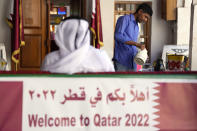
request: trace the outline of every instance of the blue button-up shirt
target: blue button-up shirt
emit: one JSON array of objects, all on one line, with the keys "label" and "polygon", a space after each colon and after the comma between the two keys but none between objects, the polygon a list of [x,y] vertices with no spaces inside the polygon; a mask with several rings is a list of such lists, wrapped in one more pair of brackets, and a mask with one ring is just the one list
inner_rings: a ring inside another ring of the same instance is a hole
[{"label": "blue button-up shirt", "polygon": [[117,21],[115,31],[115,42],[114,55],[113,60],[116,61],[121,64],[131,69],[134,69],[134,71],[137,67],[136,63],[134,62],[134,58],[137,52],[137,50],[136,46],[128,45],[124,42],[131,41],[137,42],[139,31],[138,23],[137,23],[133,14],[131,14],[129,15],[121,16]]}]

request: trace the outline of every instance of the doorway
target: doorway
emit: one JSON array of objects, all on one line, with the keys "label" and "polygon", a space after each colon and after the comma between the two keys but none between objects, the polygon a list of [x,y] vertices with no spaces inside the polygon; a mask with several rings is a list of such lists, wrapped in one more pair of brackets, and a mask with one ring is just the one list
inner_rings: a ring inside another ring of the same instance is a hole
[{"label": "doorway", "polygon": [[92,5],[88,2],[91,0],[23,0],[23,10],[24,30],[24,34],[25,46],[21,47],[20,51],[20,55],[19,57],[20,61],[17,65],[12,62],[12,70],[23,71],[39,71],[43,60],[44,60],[45,55],[52,51],[56,49],[54,42],[53,32],[57,31],[56,30],[56,26],[65,18],[71,15],[79,16],[88,19],[92,16],[88,13],[91,8],[87,7]]}]

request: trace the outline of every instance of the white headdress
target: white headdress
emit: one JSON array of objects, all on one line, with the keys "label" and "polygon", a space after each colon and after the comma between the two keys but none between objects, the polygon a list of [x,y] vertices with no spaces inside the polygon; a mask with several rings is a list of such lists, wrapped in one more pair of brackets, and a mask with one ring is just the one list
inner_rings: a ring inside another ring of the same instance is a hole
[{"label": "white headdress", "polygon": [[45,58],[42,65],[41,70],[46,71],[48,71],[54,73],[66,73],[71,74],[81,72],[85,73],[88,72],[110,72],[114,71],[114,68],[111,61],[105,51],[93,48],[90,44],[90,36],[89,25],[87,21],[82,19],[68,19],[63,22],[58,26],[57,31],[55,35],[55,41],[60,50],[56,51],[55,51],[48,54]]}]

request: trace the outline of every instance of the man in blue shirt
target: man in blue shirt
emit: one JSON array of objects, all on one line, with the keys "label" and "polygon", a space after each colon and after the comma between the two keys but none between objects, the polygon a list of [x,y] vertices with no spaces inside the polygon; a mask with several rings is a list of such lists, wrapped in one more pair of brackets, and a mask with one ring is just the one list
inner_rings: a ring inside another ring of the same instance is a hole
[{"label": "man in blue shirt", "polygon": [[119,17],[119,18],[117,21],[115,31],[115,44],[113,62],[114,60],[114,66],[116,71],[135,71],[137,70],[137,66],[135,62],[134,63],[134,58],[137,53],[137,49],[136,47],[140,48],[141,50],[145,49],[145,45],[143,44],[137,43],[137,40],[139,32],[138,22],[140,23],[144,23],[148,21],[152,15],[153,13],[152,9],[148,4],[142,3],[144,4],[139,5],[135,13]]}]

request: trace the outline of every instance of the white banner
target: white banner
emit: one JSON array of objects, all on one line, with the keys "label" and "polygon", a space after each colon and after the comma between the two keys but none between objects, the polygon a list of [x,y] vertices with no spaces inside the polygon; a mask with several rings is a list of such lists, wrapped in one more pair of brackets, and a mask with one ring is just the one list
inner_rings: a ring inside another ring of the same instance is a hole
[{"label": "white banner", "polygon": [[[154,80],[153,79],[129,78],[63,78],[59,77],[55,78],[50,77],[46,78],[18,78],[12,78],[0,79],[0,84],[2,81],[11,82],[22,81],[23,85],[22,112],[22,131],[63,131],[67,130],[72,131],[106,131],[110,130],[115,131],[154,131],[159,130],[158,125],[161,122],[158,122],[159,115],[155,115],[159,112],[158,104],[160,90],[157,88],[163,86],[161,83],[167,80],[158,79]],[[179,80],[168,80],[172,86],[174,82],[182,83],[185,81]],[[192,82],[197,83],[194,79]],[[188,80],[184,82],[188,83]]]},{"label": "white banner", "polygon": [[117,79],[80,78],[76,79],[75,78],[62,80],[63,79],[56,79],[46,78],[48,79],[30,80],[24,83],[23,116],[23,131],[42,131],[52,131],[56,130],[61,131],[67,130],[80,131],[78,130],[84,131],[89,130],[93,131],[108,130],[119,130],[130,131],[131,129],[140,130],[154,130],[154,124],[157,123],[153,121],[156,117],[153,113],[157,110],[152,107],[157,104],[154,101],[157,97],[154,96],[156,84],[150,83],[143,83],[140,81],[136,81]]}]

